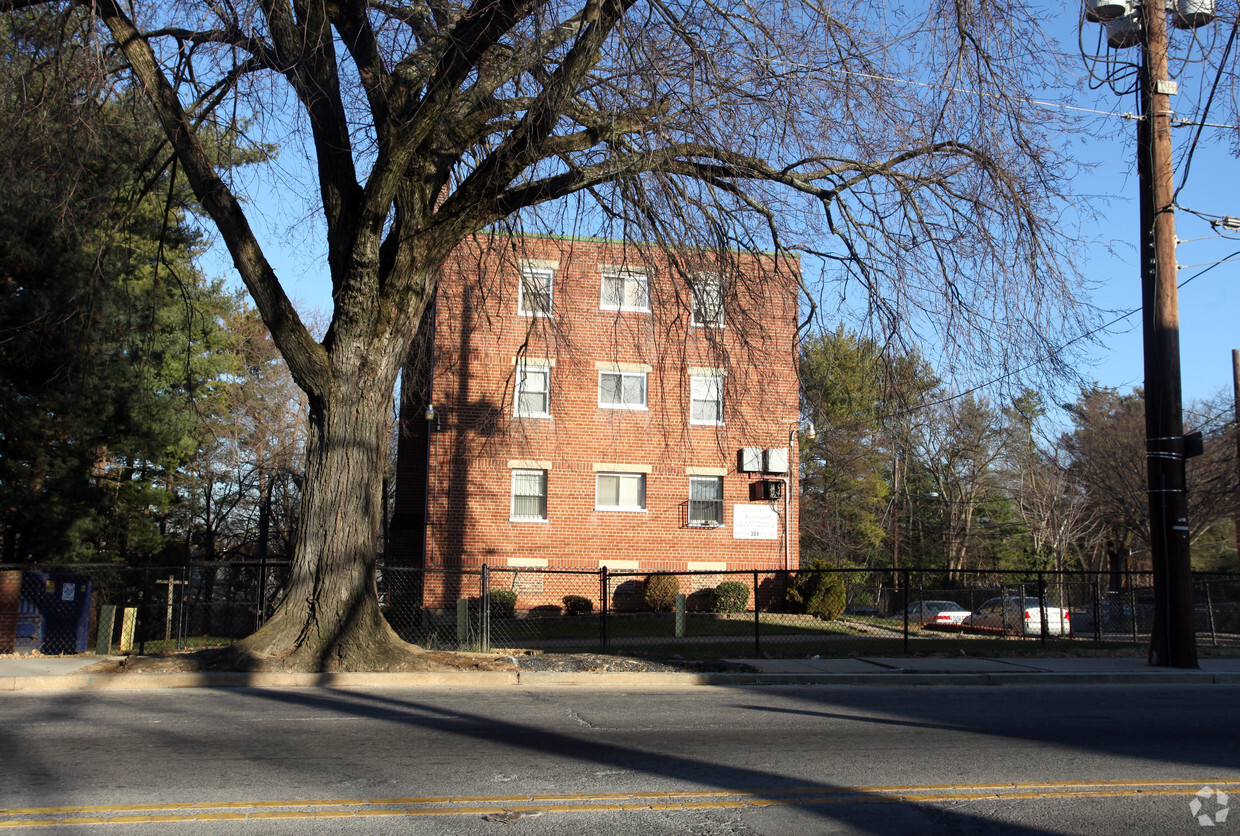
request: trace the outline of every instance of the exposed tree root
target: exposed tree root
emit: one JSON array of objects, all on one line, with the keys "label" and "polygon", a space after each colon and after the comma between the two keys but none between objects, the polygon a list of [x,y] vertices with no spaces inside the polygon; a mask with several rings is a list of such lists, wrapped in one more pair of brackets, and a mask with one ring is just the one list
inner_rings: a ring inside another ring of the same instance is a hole
[{"label": "exposed tree root", "polygon": [[274,670],[296,672],[332,672],[425,670],[426,650],[402,640],[375,609],[364,618],[344,620],[333,629],[325,629],[318,623],[295,625],[287,618],[274,617],[258,631],[231,647],[233,670]]}]

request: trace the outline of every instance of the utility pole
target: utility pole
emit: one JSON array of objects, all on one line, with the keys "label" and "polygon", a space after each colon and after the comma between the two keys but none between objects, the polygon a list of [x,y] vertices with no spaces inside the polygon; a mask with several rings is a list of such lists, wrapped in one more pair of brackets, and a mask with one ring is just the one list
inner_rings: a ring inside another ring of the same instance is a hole
[{"label": "utility pole", "polygon": [[[1240,350],[1232,349],[1233,380],[1233,398],[1234,402],[1237,449],[1237,469],[1240,473]],[[1238,560],[1240,557],[1240,489],[1238,489],[1235,500],[1234,520],[1235,524],[1235,534]]]},{"label": "utility pole", "polygon": [[1176,251],[1170,95],[1176,89],[1168,74],[1166,13],[1163,0],[1146,0],[1141,9],[1143,48],[1141,79],[1142,118],[1138,121],[1138,169],[1141,191],[1141,238],[1147,467],[1149,483],[1150,542],[1154,581],[1154,608],[1149,655],[1150,665],[1189,668],[1198,667],[1194,627],[1185,469],[1180,365]]}]

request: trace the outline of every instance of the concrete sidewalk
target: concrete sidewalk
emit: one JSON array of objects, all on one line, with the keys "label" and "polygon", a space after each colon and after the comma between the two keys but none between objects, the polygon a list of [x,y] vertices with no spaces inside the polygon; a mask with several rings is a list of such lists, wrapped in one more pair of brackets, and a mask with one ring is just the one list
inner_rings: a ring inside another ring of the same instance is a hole
[{"label": "concrete sidewalk", "polygon": [[1240,684],[1240,659],[1204,659],[1197,670],[1152,667],[1140,658],[954,658],[878,657],[809,659],[732,659],[727,661],[750,667],[754,673],[721,673],[497,671],[456,671],[425,673],[335,673],[331,674],[235,673],[93,674],[81,672],[99,660],[99,656],[0,658],[0,691],[139,690],[196,687],[451,687],[485,688],[514,687],[567,687],[621,689],[667,689],[708,686],[727,687],[778,685],[849,686],[902,686],[1164,684]]},{"label": "concrete sidewalk", "polygon": [[886,681],[894,678],[927,677],[927,684],[943,676],[984,678],[988,684],[1010,681],[1038,682],[1049,681],[1107,682],[1128,681],[1193,681],[1240,682],[1240,659],[1202,659],[1197,670],[1150,666],[1142,657],[963,657],[862,657],[831,659],[787,659],[735,660],[768,674],[786,674],[805,673],[863,677]]},{"label": "concrete sidewalk", "polygon": [[8,656],[0,658],[0,679],[15,678],[60,676],[74,674],[106,658],[92,655],[62,657],[40,656]]}]

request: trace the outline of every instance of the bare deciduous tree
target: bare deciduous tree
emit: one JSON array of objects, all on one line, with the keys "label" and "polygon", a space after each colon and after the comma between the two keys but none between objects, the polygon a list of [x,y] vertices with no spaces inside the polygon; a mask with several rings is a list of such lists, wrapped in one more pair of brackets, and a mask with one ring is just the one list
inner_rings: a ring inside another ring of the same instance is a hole
[{"label": "bare deciduous tree", "polygon": [[[1068,457],[1069,474],[1073,484],[1085,495],[1112,560],[1119,561],[1132,550],[1143,560],[1149,551],[1149,538],[1144,411],[1144,397],[1140,389],[1124,394],[1110,388],[1092,387],[1084,390],[1069,410],[1075,428],[1060,442]],[[1197,403],[1186,415],[1186,426],[1204,433],[1204,455],[1187,460],[1190,538],[1195,541],[1229,512],[1236,487],[1234,423],[1228,420],[1228,408],[1221,396],[1212,402]]]},{"label": "bare deciduous tree", "polygon": [[942,522],[942,535],[949,572],[956,573],[965,568],[978,523],[979,507],[1001,496],[1004,492],[1003,477],[999,467],[1003,452],[1004,430],[999,413],[984,399],[966,395],[943,400],[926,410],[923,424],[914,434],[914,449],[933,484]]},{"label": "bare deciduous tree", "polygon": [[[886,337],[919,333],[946,344],[961,363],[996,358],[1012,367],[1045,353],[1077,315],[1058,231],[1067,207],[1056,114],[1030,102],[1043,73],[1053,75],[1034,12],[1023,3],[931,1],[919,7],[803,0],[718,4],[705,0],[324,0],[153,3],[95,0],[52,8],[86,10],[103,24],[104,52],[117,54],[145,94],[298,384],[310,398],[310,429],[295,567],[288,594],[274,618],[237,648],[254,659],[276,657],[288,668],[355,668],[389,664],[409,652],[380,616],[373,578],[394,383],[436,287],[439,266],[460,242],[477,231],[565,226],[566,211],[596,232],[675,247],[707,246],[724,259],[740,248],[797,251],[822,258],[824,286],[868,307]],[[320,341],[302,323],[260,243],[239,183],[225,179],[211,163],[203,127],[237,113],[308,131],[334,304],[330,326]],[[48,5],[42,0],[0,0],[0,11]]]},{"label": "bare deciduous tree", "polygon": [[1063,439],[1047,439],[1040,428],[1045,411],[1041,396],[1029,390],[1016,398],[1004,412],[1006,422],[1005,461],[1008,483],[1007,489],[1015,511],[1028,533],[1030,551],[1039,566],[1048,561],[1051,568],[1058,570],[1077,567],[1096,571],[1102,568],[1099,561],[1101,530],[1096,510],[1082,486],[1072,478]]}]

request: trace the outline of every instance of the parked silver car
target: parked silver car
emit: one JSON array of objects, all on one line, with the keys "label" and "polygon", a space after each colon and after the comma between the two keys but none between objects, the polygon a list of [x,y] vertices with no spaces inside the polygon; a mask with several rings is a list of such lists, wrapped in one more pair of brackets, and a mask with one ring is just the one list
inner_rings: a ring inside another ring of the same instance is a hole
[{"label": "parked silver car", "polygon": [[[929,600],[910,603],[907,608],[907,619],[909,624],[922,626],[935,625],[942,626],[959,625],[970,615],[969,611],[952,601],[940,600]],[[895,617],[903,620],[904,613],[898,613]]]},{"label": "parked silver car", "polygon": [[[962,622],[962,626],[987,631],[1037,636],[1042,634],[1042,607],[1039,598],[1013,596],[990,599]],[[1071,635],[1071,616],[1069,612],[1054,606],[1046,605],[1047,634],[1056,636]]]}]

